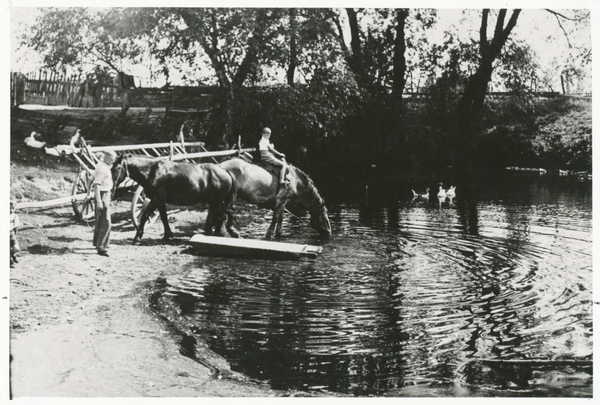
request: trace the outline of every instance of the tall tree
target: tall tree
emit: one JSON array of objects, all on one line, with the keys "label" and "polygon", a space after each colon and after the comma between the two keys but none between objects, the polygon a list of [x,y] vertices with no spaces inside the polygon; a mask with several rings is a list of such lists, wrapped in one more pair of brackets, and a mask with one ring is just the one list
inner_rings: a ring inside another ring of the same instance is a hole
[{"label": "tall tree", "polygon": [[519,15],[521,11],[520,9],[513,10],[508,23],[504,26],[507,10],[502,8],[498,13],[493,36],[490,42],[487,37],[488,19],[490,13],[490,9],[483,9],[479,33],[479,45],[480,61],[478,66],[476,72],[469,77],[467,85],[459,102],[458,107],[459,120],[462,130],[466,130],[470,124],[474,122],[479,114],[483,106],[488,86],[492,76],[493,66],[517,21]]},{"label": "tall tree", "polygon": [[370,82],[367,71],[367,64],[364,59],[364,54],[363,50],[364,44],[364,36],[359,20],[359,14],[363,12],[363,9],[346,8],[346,17],[350,34],[350,48],[346,45],[347,39],[344,34],[345,30],[342,21],[342,15],[333,12],[330,16],[337,30],[336,36],[343,51],[345,60],[350,70],[354,75],[358,83],[364,87],[370,87]]},{"label": "tall tree", "polygon": [[398,9],[396,12],[396,34],[394,42],[393,77],[392,92],[394,108],[393,109],[395,115],[400,116],[402,104],[402,94],[403,94],[406,81],[406,73],[407,69],[405,53],[406,49],[405,32],[406,20],[409,13],[409,9]]},{"label": "tall tree", "polygon": [[135,41],[136,38],[149,38],[148,32],[140,29],[140,9],[128,9],[116,8],[104,9],[82,8],[42,8],[42,12],[30,30],[26,32],[21,40],[21,45],[30,47],[41,55],[47,67],[56,71],[78,71],[97,78],[99,72],[110,70],[117,74],[115,78],[121,92],[122,108],[121,119],[125,118],[132,96],[138,96],[146,105],[148,118],[151,110],[148,104],[141,94],[137,93],[131,75],[131,68],[141,63],[145,59],[149,58],[152,41]]},{"label": "tall tree", "polygon": [[483,106],[489,83],[491,79],[495,61],[499,56],[512,30],[515,26],[521,9],[514,9],[505,27],[506,9],[501,9],[498,13],[493,36],[490,42],[487,36],[488,21],[490,10],[485,8],[482,13],[481,22],[479,30],[479,64],[475,72],[469,78],[458,105],[458,124],[454,154],[456,161],[462,165],[470,166],[472,159],[477,152],[475,138],[476,132],[475,130],[479,115]]},{"label": "tall tree", "polygon": [[295,73],[297,66],[298,55],[297,46],[297,38],[298,34],[297,23],[297,10],[294,8],[290,8],[288,12],[289,18],[289,63],[286,74],[287,84],[293,87]]},{"label": "tall tree", "polygon": [[363,47],[361,35],[362,33],[358,21],[358,14],[360,10],[358,11],[353,8],[346,8],[347,17],[350,29],[351,42],[350,43],[351,51],[348,55],[347,60],[349,65],[354,72],[363,83],[368,82],[363,55]]},{"label": "tall tree", "polygon": [[238,89],[256,72],[260,64],[261,57],[268,43],[278,36],[278,21],[284,11],[277,9],[221,9],[183,8],[177,10],[185,23],[188,35],[200,44],[210,60],[218,80],[220,91],[218,97],[219,101],[209,134],[209,141],[226,146],[235,141],[232,114]]},{"label": "tall tree", "polygon": [[322,78],[324,72],[333,77],[341,73],[341,50],[335,36],[330,20],[333,10],[322,8],[318,9],[296,8],[291,8],[281,15],[281,21],[272,20],[278,33],[266,45],[255,77],[258,81],[262,80],[277,81],[277,76],[274,72],[283,70],[285,74],[285,82],[289,85],[293,85],[296,81],[308,83],[317,78]]},{"label": "tall tree", "polygon": [[293,70],[298,73],[295,78],[301,78],[304,82],[309,82],[316,78],[321,79],[324,73],[328,76],[334,77],[343,72],[342,50],[335,34],[335,27],[331,24],[332,18],[336,13],[333,9],[321,8],[317,9],[307,8],[294,9],[295,18],[288,25],[290,43],[288,47],[290,54],[280,51],[273,54],[288,55],[279,65],[287,69],[288,75]]},{"label": "tall tree", "polygon": [[[422,45],[427,43],[424,32],[435,23],[435,10],[405,9],[356,9],[350,8],[345,10],[347,19],[343,21],[341,14],[332,14],[332,21],[337,30],[336,37],[344,54],[344,58],[350,71],[354,73],[358,81],[373,94],[392,94],[401,106],[401,98],[409,71],[415,68],[414,60],[419,59]],[[411,52],[411,60],[407,59],[406,52]],[[350,37],[346,39],[345,32],[350,32]],[[347,22],[347,31],[343,26]]]}]

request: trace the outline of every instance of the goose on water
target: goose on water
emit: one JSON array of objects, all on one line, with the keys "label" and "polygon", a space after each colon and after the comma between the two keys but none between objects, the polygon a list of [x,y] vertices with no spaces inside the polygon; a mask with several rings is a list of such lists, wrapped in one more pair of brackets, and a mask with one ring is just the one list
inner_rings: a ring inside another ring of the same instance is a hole
[{"label": "goose on water", "polygon": [[438,190],[437,197],[440,198],[445,198],[447,196],[446,192],[443,188],[441,184],[439,187],[439,192]]},{"label": "goose on water", "polygon": [[429,197],[429,193],[430,189],[428,188],[426,188],[424,193],[414,192],[416,191],[412,190],[414,199],[415,198],[419,198],[428,199]]},{"label": "goose on water", "polygon": [[456,195],[455,192],[456,187],[454,186],[450,186],[450,187],[446,192],[446,196],[449,197],[454,197]]}]

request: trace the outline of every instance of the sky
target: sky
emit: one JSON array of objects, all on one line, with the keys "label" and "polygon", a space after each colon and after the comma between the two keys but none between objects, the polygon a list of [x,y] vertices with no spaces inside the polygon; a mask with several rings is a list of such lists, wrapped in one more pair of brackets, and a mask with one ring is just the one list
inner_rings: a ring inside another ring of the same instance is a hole
[{"label": "sky", "polygon": [[[555,19],[551,14],[543,10],[531,8],[522,10],[517,24],[511,35],[512,38],[526,40],[537,54],[543,67],[548,66],[553,58],[560,57],[564,58],[568,51],[568,44]],[[17,49],[18,41],[17,37],[19,30],[32,25],[39,14],[38,8],[22,7],[18,5],[31,2],[12,1],[14,4],[10,11],[11,63],[11,70],[25,73],[31,71],[37,71],[42,65],[40,58],[32,52],[26,52]],[[455,28],[457,33],[463,38],[478,38],[479,14],[471,12],[465,15],[462,8],[450,9],[441,7],[438,11],[438,21],[435,27],[430,32],[430,41],[436,43],[443,41],[443,32],[451,28]],[[142,80],[142,86],[159,87],[165,84],[150,78],[147,69],[132,67],[132,74]],[[569,39],[574,43],[591,42],[591,36],[589,29],[581,32],[581,37]],[[575,8],[578,2],[561,2]],[[120,6],[125,2],[111,2],[110,4]],[[179,84],[173,82],[178,79],[171,77],[171,84]],[[491,37],[493,27],[490,26],[488,32]],[[393,5],[382,2],[389,7]],[[551,6],[552,2],[544,2]],[[470,7],[467,1],[465,7]],[[561,11],[561,7],[554,10]],[[423,3],[418,5],[423,8]],[[368,7],[372,7],[370,2]]]}]

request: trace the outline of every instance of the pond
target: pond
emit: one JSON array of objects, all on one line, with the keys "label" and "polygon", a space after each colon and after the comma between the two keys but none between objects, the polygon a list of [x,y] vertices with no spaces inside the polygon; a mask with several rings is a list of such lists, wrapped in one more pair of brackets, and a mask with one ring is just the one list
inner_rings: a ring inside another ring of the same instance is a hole
[{"label": "pond", "polygon": [[[379,180],[374,176],[316,182],[329,207],[333,236],[323,240],[304,221],[289,215],[285,216],[283,241],[321,245],[324,251],[316,260],[286,261],[197,257],[193,265],[182,269],[179,277],[170,281],[163,293],[191,327],[182,333],[191,333],[227,360],[232,370],[268,383],[273,389],[380,396],[592,396],[592,182],[547,175],[502,173],[477,187],[458,191],[452,201],[412,199],[411,187],[437,184],[432,178],[396,175]],[[241,219],[246,238],[261,238],[266,231],[270,212],[257,209]]]}]

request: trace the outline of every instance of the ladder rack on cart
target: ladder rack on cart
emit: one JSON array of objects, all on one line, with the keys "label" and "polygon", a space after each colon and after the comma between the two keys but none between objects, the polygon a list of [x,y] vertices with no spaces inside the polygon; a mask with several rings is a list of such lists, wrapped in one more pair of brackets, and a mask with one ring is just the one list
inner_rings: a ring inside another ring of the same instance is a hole
[{"label": "ladder rack on cart", "polygon": [[[253,152],[254,148],[237,149],[218,151],[206,151],[204,142],[190,142],[176,143],[176,142],[135,145],[101,146],[94,147],[87,145],[82,139],[83,145],[77,152],[72,155],[80,165],[77,177],[74,183],[71,198],[71,202],[76,216],[87,222],[94,221],[95,204],[94,199],[85,199],[91,186],[92,176],[99,159],[96,155],[101,152],[109,150],[119,154],[125,153],[133,155],[144,156],[159,159],[168,159],[174,161],[182,161],[200,163],[217,163],[221,160],[247,152]],[[144,189],[133,180],[127,177],[116,188],[136,188],[133,196],[131,208],[132,220],[135,226],[139,226],[139,220],[142,210],[149,202],[144,193]],[[158,217],[158,211],[148,221],[148,225],[154,223]]]}]

